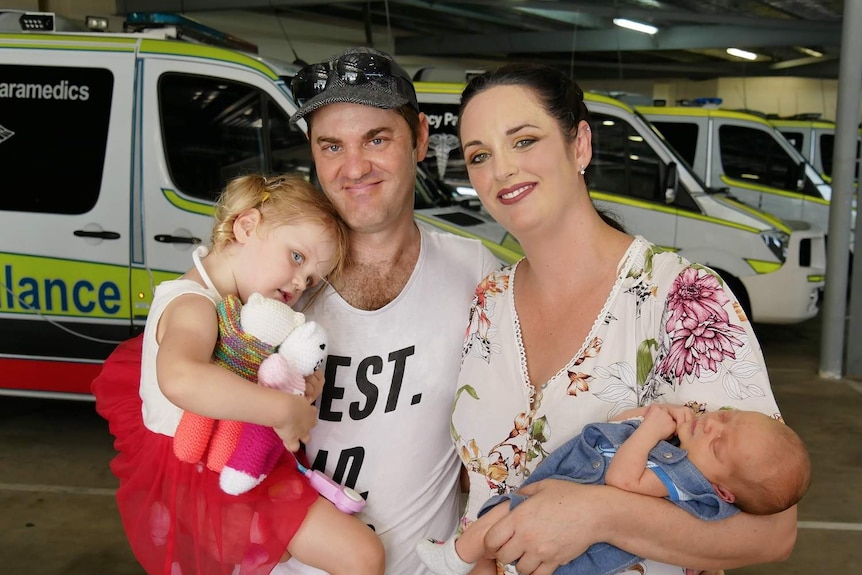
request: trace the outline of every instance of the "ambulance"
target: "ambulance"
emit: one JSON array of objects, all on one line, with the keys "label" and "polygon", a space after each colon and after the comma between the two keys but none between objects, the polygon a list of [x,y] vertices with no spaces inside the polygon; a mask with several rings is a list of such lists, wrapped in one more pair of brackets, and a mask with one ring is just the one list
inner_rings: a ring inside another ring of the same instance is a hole
[{"label": "ambulance", "polygon": [[[801,114],[788,118],[769,118],[770,123],[777,128],[793,147],[797,149],[821,175],[824,181],[831,184],[835,133],[835,122],[820,119],[820,114]],[[858,169],[860,141],[857,140],[855,176],[858,180]]]},{"label": "ambulance", "polygon": [[[786,324],[802,321],[816,315],[818,294],[823,285],[825,266],[825,245],[822,231],[815,229],[795,230],[780,220],[731,198],[728,194],[707,188],[653,126],[628,105],[609,97],[586,93],[585,102],[592,116],[593,160],[587,170],[593,200],[598,207],[619,221],[629,233],[641,235],[660,246],[674,250],[691,261],[706,264],[718,271],[756,322]],[[469,186],[457,131],[457,115],[463,83],[415,82],[420,109],[428,115],[431,134],[431,149],[425,161],[427,171],[463,189]]]},{"label": "ambulance", "polygon": [[[296,109],[288,86],[298,67],[261,58],[248,43],[172,14],[130,14],[127,33],[62,33],[52,31],[52,14],[20,13],[22,32],[0,33],[0,229],[0,393],[92,400],[88,386],[117,343],[142,331],[156,285],[189,269],[194,246],[210,241],[214,201],[228,179],[252,171],[275,173],[297,171],[311,176],[311,155],[303,130],[288,123]],[[488,216],[460,205],[425,178],[416,181],[417,219],[439,228],[482,240],[506,264],[522,257],[519,244]]]},{"label": "ambulance", "polygon": [[767,119],[753,114],[714,108],[681,106],[671,107],[637,106],[638,110],[656,127],[708,186],[716,189],[725,188],[740,201],[759,210],[776,216],[794,228],[814,227],[827,232],[829,212],[832,189],[817,170],[785,139]]}]

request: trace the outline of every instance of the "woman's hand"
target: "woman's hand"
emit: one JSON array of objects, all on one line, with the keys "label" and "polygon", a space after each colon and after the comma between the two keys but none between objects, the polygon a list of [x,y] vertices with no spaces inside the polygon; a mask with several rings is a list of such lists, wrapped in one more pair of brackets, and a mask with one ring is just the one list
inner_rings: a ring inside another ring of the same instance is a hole
[{"label": "woman's hand", "polygon": [[601,540],[598,527],[601,516],[601,486],[581,485],[568,481],[547,479],[522,488],[519,493],[530,496],[527,500],[490,528],[485,538],[485,548],[504,564],[516,562],[518,573],[537,575],[551,575],[558,566],[567,563],[582,553],[592,544]]},{"label": "woman's hand", "polygon": [[279,419],[280,423],[272,427],[289,451],[294,452],[300,450],[300,442],[308,442],[310,438],[310,430],[317,424],[317,411],[304,396],[288,393],[278,392],[279,398],[282,402],[280,406],[280,411],[283,415]]},{"label": "woman's hand", "polygon": [[692,566],[694,572],[715,570],[787,560],[796,538],[796,507],[777,514],[762,516],[740,513],[720,521],[704,521],[662,498],[631,493],[608,486],[578,484],[570,481],[546,479],[518,490],[528,498],[491,528],[485,538],[485,548],[503,564],[517,561],[518,572],[549,575],[559,566],[582,554],[593,542],[606,542],[638,556],[668,564]]}]

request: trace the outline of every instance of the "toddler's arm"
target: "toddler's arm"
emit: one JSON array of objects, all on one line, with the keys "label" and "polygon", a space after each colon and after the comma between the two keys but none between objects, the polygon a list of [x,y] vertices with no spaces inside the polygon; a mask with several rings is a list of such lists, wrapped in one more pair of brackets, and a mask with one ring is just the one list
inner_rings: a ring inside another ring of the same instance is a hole
[{"label": "toddler's arm", "polygon": [[173,301],[164,312],[157,327],[157,339],[160,345],[156,362],[157,376],[160,388],[170,402],[187,411],[215,419],[243,421],[273,427],[291,452],[298,450],[300,441],[308,441],[310,429],[317,423],[316,410],[305,398],[254,384],[210,361],[218,334],[217,315],[211,302],[197,295],[183,295]]},{"label": "toddler's arm", "polygon": [[660,497],[668,496],[667,489],[654,472],[646,467],[649,453],[660,440],[667,439],[676,432],[676,423],[669,409],[659,404],[654,404],[645,409],[643,422],[619,448],[610,462],[606,476],[606,484],[631,492]]}]

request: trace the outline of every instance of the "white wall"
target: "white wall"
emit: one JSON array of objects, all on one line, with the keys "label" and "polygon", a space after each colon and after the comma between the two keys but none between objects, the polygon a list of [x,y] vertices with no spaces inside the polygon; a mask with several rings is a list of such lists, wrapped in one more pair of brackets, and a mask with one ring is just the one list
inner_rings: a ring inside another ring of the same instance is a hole
[{"label": "white wall", "polygon": [[691,100],[701,97],[717,97],[723,100],[721,107],[732,109],[748,109],[785,116],[801,113],[820,113],[822,118],[833,120],[836,116],[838,81],[790,77],[755,77],[751,78],[724,78],[715,80],[699,81],[673,79],[655,80],[622,80],[596,81],[586,80],[579,83],[583,89],[605,93],[619,91],[635,94],[649,95],[654,99],[663,99],[669,105],[674,105],[681,99]]},{"label": "white wall", "polygon": [[734,108],[747,108],[787,116],[800,113],[815,112],[821,113],[824,119],[834,119],[836,115],[838,81],[788,77],[772,78],[759,77],[755,78],[728,78],[719,80],[718,94],[724,99],[723,107]]},{"label": "white wall", "polygon": [[39,11],[39,4],[38,0],[5,0],[2,5],[2,7],[8,9],[16,10]]}]

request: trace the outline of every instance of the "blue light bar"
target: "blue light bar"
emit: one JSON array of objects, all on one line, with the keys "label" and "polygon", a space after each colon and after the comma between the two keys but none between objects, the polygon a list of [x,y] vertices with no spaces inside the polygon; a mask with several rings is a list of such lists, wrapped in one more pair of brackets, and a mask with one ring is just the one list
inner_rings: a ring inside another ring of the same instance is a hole
[{"label": "blue light bar", "polygon": [[205,44],[219,46],[256,54],[258,53],[258,48],[255,44],[205,25],[180,14],[153,12],[133,12],[128,14],[124,24],[126,30],[138,31],[150,28],[158,28],[170,26],[176,27],[178,38],[186,37],[192,40]]}]

